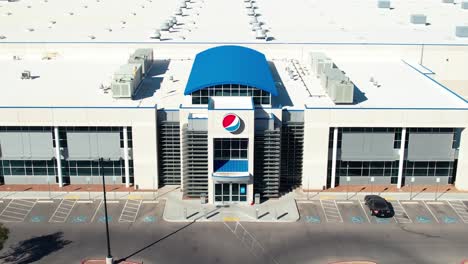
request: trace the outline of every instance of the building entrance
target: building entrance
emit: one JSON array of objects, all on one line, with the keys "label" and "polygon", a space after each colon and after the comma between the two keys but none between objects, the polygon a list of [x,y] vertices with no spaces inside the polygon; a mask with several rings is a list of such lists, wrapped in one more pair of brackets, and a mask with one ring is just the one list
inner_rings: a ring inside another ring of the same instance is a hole
[{"label": "building entrance", "polygon": [[229,203],[246,202],[247,200],[247,184],[231,183],[218,183],[216,184],[215,185],[215,202],[218,203]]}]

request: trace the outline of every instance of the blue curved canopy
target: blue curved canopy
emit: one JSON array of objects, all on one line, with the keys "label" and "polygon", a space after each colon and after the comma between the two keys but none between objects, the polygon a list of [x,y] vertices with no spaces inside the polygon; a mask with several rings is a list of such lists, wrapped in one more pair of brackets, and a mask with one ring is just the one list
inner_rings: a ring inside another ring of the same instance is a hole
[{"label": "blue curved canopy", "polygon": [[238,46],[218,46],[220,47],[211,48],[197,54],[185,89],[184,94],[188,95],[194,92],[210,86],[226,84],[235,84],[251,86],[268,92],[275,97],[278,94],[268,63],[264,54],[249,48]]}]

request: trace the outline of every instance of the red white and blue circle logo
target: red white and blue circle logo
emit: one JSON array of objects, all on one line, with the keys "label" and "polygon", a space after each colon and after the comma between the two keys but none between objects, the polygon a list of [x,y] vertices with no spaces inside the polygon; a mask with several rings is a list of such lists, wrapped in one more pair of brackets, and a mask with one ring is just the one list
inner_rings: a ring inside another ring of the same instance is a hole
[{"label": "red white and blue circle logo", "polygon": [[240,126],[241,126],[241,122],[240,118],[236,115],[231,113],[224,116],[222,124],[225,129],[230,132],[233,133],[239,130]]}]

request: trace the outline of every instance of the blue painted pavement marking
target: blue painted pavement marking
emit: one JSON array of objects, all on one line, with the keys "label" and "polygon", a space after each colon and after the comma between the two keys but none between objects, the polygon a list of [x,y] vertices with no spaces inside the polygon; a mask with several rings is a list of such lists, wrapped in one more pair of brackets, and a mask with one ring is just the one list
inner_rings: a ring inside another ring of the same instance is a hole
[{"label": "blue painted pavement marking", "polygon": [[319,223],[321,222],[320,217],[310,216],[306,216],[306,222],[309,223]]},{"label": "blue painted pavement marking", "polygon": [[79,216],[75,217],[72,221],[72,223],[82,223],[86,222],[87,218],[86,216]]},{"label": "blue painted pavement marking", "polygon": [[457,223],[457,219],[453,217],[445,216],[444,219],[444,223],[449,224],[453,223]]},{"label": "blue painted pavement marking", "polygon": [[[103,216],[101,217],[100,217],[98,221],[102,223],[106,222],[106,218],[107,217]],[[112,216],[109,216],[107,220],[107,222],[111,222],[112,220]]]},{"label": "blue painted pavement marking", "polygon": [[152,216],[146,216],[143,220],[143,222],[147,223],[151,223],[156,222],[156,217]]},{"label": "blue painted pavement marking", "polygon": [[390,219],[388,218],[376,218],[376,222],[379,223],[390,223]]},{"label": "blue painted pavement marking", "polygon": [[30,221],[34,223],[38,223],[43,221],[44,217],[42,216],[33,216]]},{"label": "blue painted pavement marking", "polygon": [[431,221],[428,217],[424,216],[417,216],[416,218],[417,222],[422,223],[430,223]]},{"label": "blue painted pavement marking", "polygon": [[364,221],[362,217],[358,216],[353,216],[351,219],[352,222],[355,223],[363,223]]}]

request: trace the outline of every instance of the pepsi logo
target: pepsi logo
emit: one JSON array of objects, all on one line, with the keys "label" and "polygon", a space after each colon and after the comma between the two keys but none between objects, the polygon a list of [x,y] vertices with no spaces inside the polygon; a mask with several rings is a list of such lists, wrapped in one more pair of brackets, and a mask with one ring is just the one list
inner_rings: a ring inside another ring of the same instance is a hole
[{"label": "pepsi logo", "polygon": [[239,117],[237,115],[233,114],[228,114],[224,116],[223,121],[222,123],[224,128],[228,131],[232,133],[238,131],[241,125],[241,121]]}]

